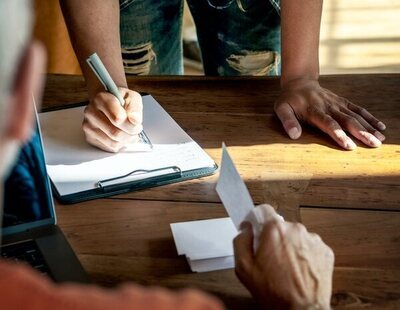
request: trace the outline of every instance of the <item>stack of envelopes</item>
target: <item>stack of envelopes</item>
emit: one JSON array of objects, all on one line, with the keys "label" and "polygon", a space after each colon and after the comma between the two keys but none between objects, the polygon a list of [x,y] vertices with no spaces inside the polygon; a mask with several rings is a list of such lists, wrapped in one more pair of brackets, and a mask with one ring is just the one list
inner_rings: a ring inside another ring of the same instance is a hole
[{"label": "stack of envelopes", "polygon": [[170,224],[177,249],[178,255],[185,255],[190,267],[193,272],[204,272],[232,268],[234,267],[233,244],[233,240],[238,232],[231,219],[229,217],[223,218],[177,223]]}]

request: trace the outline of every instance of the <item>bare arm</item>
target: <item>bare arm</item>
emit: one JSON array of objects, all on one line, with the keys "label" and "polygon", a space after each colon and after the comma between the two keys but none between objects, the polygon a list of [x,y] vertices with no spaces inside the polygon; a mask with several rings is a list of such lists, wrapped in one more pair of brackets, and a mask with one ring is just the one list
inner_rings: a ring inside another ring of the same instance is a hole
[{"label": "bare arm", "polygon": [[116,84],[120,87],[127,87],[127,84],[123,67],[120,44],[119,19],[119,0],[60,0],[61,5],[74,49],[79,61],[89,89],[89,93],[93,95],[104,89],[88,66],[86,62],[87,57],[96,51],[102,60]]},{"label": "bare arm", "polygon": [[318,81],[319,75],[319,58],[318,54],[320,25],[322,8],[322,0],[282,0],[281,14],[282,20],[282,74],[281,83],[282,93],[275,105],[275,110],[289,136],[294,140],[301,136],[302,129],[299,122],[305,122],[317,127],[326,133],[342,147],[349,150],[356,148],[355,142],[345,133],[349,133],[363,143],[371,147],[379,147],[385,138],[379,130],[385,130],[385,125],[364,109],[320,86]]},{"label": "bare arm", "polygon": [[[122,61],[119,26],[120,19],[119,0],[60,0],[61,5],[75,52],[77,56],[88,87],[89,99],[89,104],[85,110],[85,115],[83,123],[83,129],[87,142],[99,148],[111,152],[118,152],[127,145],[138,140],[137,134],[142,130],[142,101],[138,93],[128,89]],[[123,109],[115,96],[104,91],[103,87],[87,64],[85,59],[95,52],[99,55],[114,81],[120,89],[121,94],[126,101]]]},{"label": "bare arm", "polygon": [[311,79],[318,79],[319,75],[319,60],[318,56],[319,44],[319,35],[322,7],[322,0],[306,0],[302,1],[290,0],[282,0],[281,14],[282,20],[281,29],[282,27],[282,73],[281,84],[284,85],[288,82],[295,79],[307,77]]}]

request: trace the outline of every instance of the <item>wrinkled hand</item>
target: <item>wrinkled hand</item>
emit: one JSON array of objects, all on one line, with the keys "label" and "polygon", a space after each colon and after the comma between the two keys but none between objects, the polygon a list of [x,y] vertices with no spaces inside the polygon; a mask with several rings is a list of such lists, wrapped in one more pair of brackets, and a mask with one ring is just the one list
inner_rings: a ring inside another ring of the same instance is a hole
[{"label": "wrinkled hand", "polygon": [[297,309],[329,309],[332,289],[332,278],[334,262],[334,255],[332,251],[321,239],[317,234],[309,233],[302,224],[270,220],[265,225],[260,237],[258,249],[254,252],[253,247],[253,234],[251,224],[247,222],[243,223],[241,232],[234,241],[236,267],[235,271],[238,277],[263,307],[270,309],[290,308]]},{"label": "wrinkled hand", "polygon": [[119,88],[120,92],[125,100],[125,104],[123,108],[117,98],[108,92],[100,92],[93,98],[85,109],[84,113],[83,128],[87,142],[107,152],[118,152],[127,145],[138,141],[138,135],[142,130],[142,99],[139,93],[133,91],[126,88]]},{"label": "wrinkled hand", "polygon": [[299,122],[304,122],[317,127],[327,134],[343,148],[349,150],[355,149],[356,145],[353,141],[345,132],[349,133],[366,145],[372,147],[379,147],[386,137],[379,131],[385,130],[386,126],[364,109],[320,86],[318,80],[302,79],[297,79],[289,82],[284,85],[280,96],[275,104],[275,111],[283,126],[288,135],[293,139],[298,139],[301,135],[302,129]]}]

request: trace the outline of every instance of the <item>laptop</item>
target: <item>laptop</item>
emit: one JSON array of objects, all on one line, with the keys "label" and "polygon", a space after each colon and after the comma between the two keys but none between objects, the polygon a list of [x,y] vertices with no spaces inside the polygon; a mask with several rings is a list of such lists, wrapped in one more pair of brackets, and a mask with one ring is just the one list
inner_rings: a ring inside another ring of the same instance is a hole
[{"label": "laptop", "polygon": [[21,149],[18,159],[5,182],[2,224],[2,242],[0,250],[2,258],[12,260],[18,263],[27,263],[41,273],[47,275],[56,282],[78,282],[85,283],[90,282],[82,266],[62,232],[56,224],[56,216],[46,168],[41,135],[36,113],[36,128],[30,140]]}]

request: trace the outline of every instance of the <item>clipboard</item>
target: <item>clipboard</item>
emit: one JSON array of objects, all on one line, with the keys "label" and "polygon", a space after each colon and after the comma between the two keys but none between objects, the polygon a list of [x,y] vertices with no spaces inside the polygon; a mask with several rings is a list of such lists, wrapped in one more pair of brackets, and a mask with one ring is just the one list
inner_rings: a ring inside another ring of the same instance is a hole
[{"label": "clipboard", "polygon": [[151,95],[143,95],[144,127],[153,147],[147,150],[135,145],[138,149],[115,154],[107,153],[97,149],[87,144],[81,126],[85,103],[75,104],[68,108],[44,112],[39,115],[41,129],[42,133],[48,173],[51,181],[53,193],[57,200],[64,204],[70,204],[155,187],[211,175],[219,168],[208,154],[180,127]]}]

